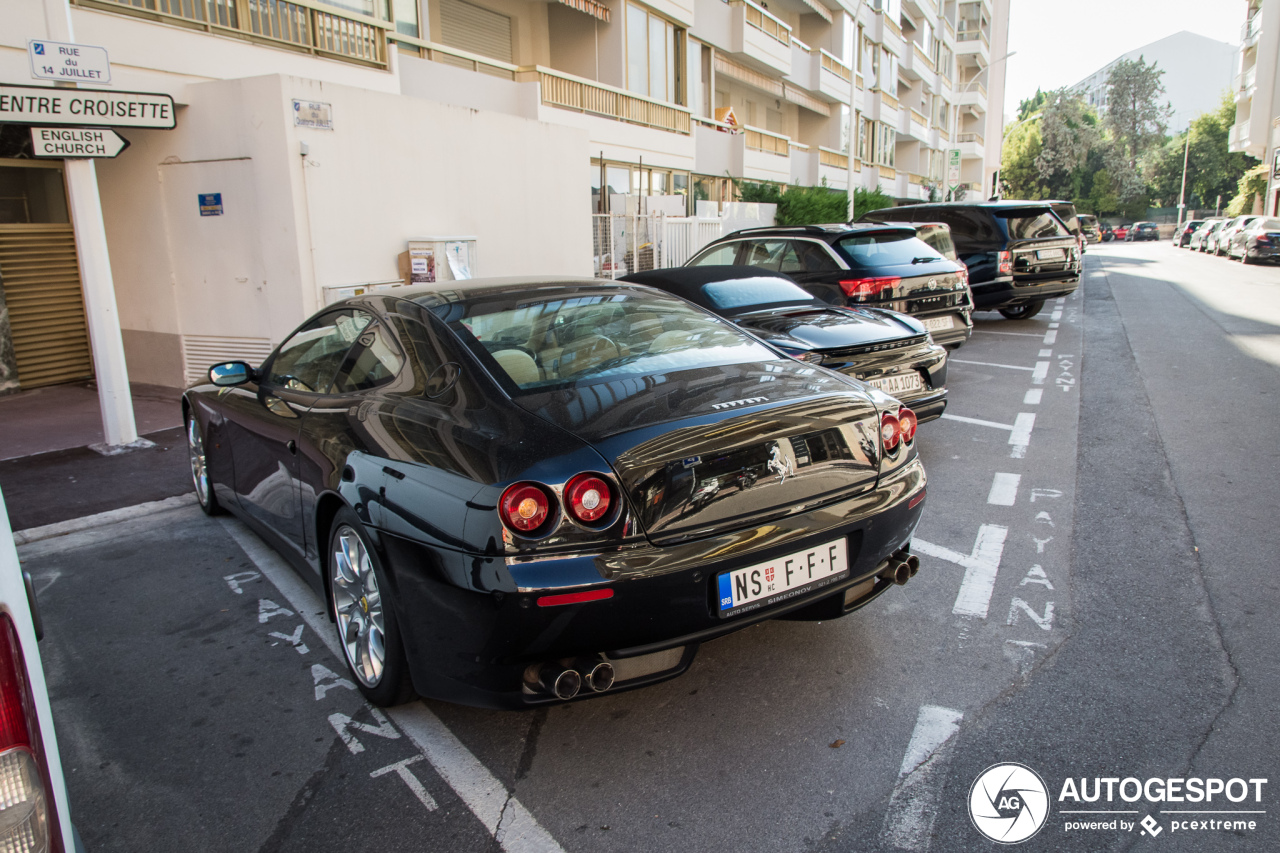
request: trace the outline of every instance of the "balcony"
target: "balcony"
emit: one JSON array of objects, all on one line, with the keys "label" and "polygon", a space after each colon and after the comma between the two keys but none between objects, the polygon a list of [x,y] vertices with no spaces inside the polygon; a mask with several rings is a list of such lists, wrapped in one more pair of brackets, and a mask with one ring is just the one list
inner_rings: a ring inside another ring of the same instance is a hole
[{"label": "balcony", "polygon": [[853,72],[850,67],[824,49],[817,49],[813,55],[818,85],[815,90],[821,95],[837,103],[848,103],[852,94]]},{"label": "balcony", "polygon": [[652,99],[617,88],[541,66],[520,67],[516,75],[518,82],[535,81],[540,84],[541,102],[544,106],[602,117],[620,122],[688,136],[691,132],[691,113],[689,109],[678,105]]},{"label": "balcony", "polygon": [[189,28],[193,26],[205,32],[382,69],[387,68],[388,31],[394,29],[393,23],[308,0],[274,0],[270,3],[229,0],[147,0],[147,7],[136,6],[129,0],[70,0],[76,6],[114,12]]},{"label": "balcony", "polygon": [[1262,11],[1260,8],[1248,21],[1241,25],[1241,51],[1256,44],[1262,29]]},{"label": "balcony", "polygon": [[[814,49],[794,38],[791,42],[792,48],[791,70],[786,79],[790,85],[784,87],[783,95],[786,99],[824,115],[830,115],[830,108],[827,102],[848,103],[852,93],[853,72],[850,68],[824,49]],[[817,94],[826,100],[817,102],[816,109],[813,98],[796,92],[797,87]],[[761,76],[756,72],[752,72],[752,76]],[[747,79],[746,82],[759,86]],[[773,93],[773,89],[765,89]],[[730,73],[734,77],[740,76]]]},{"label": "balcony", "polygon": [[987,89],[981,82],[963,85],[954,102],[962,106],[971,106],[986,111],[988,106]]},{"label": "balcony", "polygon": [[1242,151],[1248,146],[1250,138],[1249,120],[1247,119],[1232,126],[1230,133],[1229,144],[1230,151]]},{"label": "balcony", "polygon": [[822,147],[818,147],[817,173],[812,185],[819,186],[825,181],[827,187],[838,190],[846,190],[848,185],[849,158],[846,154]]},{"label": "balcony", "polygon": [[990,46],[987,34],[979,29],[961,29],[957,34],[955,53],[958,59],[963,60],[970,58],[976,61],[979,66],[985,66],[990,64]]},{"label": "balcony", "polygon": [[495,59],[397,33],[391,31],[388,35],[389,40],[397,45],[400,53],[421,58],[486,75],[508,80],[515,80],[518,67]]},{"label": "balcony", "polygon": [[791,140],[784,135],[753,127],[733,128],[722,123],[697,118],[695,132],[696,146],[694,170],[702,174],[719,175],[727,174],[753,181],[791,182]]},{"label": "balcony", "polygon": [[1235,96],[1237,101],[1245,100],[1252,96],[1254,90],[1256,85],[1257,69],[1257,65],[1255,64],[1248,69],[1237,75],[1234,81],[1235,91]]},{"label": "balcony", "polygon": [[974,132],[966,132],[956,135],[956,146],[961,152],[962,158],[967,159],[985,157],[985,140],[982,134]]},{"label": "balcony", "polygon": [[785,75],[791,73],[792,51],[792,34],[789,26],[750,0],[731,0],[729,50],[745,57],[777,73]]}]

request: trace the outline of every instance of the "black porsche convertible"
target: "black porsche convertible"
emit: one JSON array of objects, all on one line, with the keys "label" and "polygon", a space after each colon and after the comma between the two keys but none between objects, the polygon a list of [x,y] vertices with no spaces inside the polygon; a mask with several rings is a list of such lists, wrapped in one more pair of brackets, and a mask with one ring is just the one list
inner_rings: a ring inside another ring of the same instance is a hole
[{"label": "black porsche convertible", "polygon": [[210,368],[210,383],[187,390],[182,401],[197,496],[207,513],[230,510],[268,538],[324,596],[352,673],[368,700],[386,706],[420,695],[487,707],[514,708],[569,700],[652,683],[683,673],[703,642],[772,617],[830,619],[852,612],[917,570],[908,545],[923,508],[926,477],[913,445],[917,416],[891,396],[794,359],[695,306],[650,288],[593,281],[510,279],[426,285],[344,300],[312,316],[259,367],[233,361]]},{"label": "black porsche convertible", "polygon": [[941,417],[946,405],[947,349],[934,343],[920,319],[882,308],[835,306],[818,299],[783,274],[746,266],[696,266],[652,270],[623,276],[621,280],[655,287],[686,299],[729,320],[803,361],[820,364],[867,382],[910,406],[921,423]]}]

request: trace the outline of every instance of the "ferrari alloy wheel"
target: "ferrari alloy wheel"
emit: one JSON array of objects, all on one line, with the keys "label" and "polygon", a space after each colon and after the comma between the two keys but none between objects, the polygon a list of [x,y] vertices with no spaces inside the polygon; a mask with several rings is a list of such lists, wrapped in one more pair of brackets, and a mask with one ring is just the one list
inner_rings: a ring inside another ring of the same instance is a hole
[{"label": "ferrari alloy wheel", "polygon": [[197,499],[203,511],[209,515],[216,515],[221,511],[210,482],[208,474],[207,457],[197,420],[193,415],[187,421],[187,437],[191,472]]},{"label": "ferrari alloy wheel", "polygon": [[388,706],[404,701],[411,697],[404,655],[389,604],[379,577],[378,558],[354,513],[344,508],[335,520],[329,548],[328,573],[331,612],[349,669],[357,680],[362,693],[375,705]]}]

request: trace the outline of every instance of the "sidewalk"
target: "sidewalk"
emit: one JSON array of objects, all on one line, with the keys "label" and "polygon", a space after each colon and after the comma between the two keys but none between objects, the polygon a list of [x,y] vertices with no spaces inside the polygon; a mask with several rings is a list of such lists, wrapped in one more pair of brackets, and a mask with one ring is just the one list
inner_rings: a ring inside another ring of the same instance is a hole
[{"label": "sidewalk", "polygon": [[87,445],[103,441],[96,389],[88,383],[38,389],[0,398],[0,482],[13,530],[17,531],[123,507],[188,493],[193,490],[177,391],[156,386],[133,385],[134,406],[139,432],[156,446],[109,457],[90,450]]}]

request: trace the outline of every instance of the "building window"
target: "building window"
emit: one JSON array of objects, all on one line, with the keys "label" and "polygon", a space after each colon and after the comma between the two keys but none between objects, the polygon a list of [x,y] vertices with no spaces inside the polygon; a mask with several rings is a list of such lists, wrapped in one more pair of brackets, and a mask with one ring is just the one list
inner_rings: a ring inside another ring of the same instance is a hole
[{"label": "building window", "polygon": [[682,83],[683,53],[685,30],[635,4],[627,4],[627,89],[638,94],[673,103],[683,103]]},{"label": "building window", "polygon": [[876,156],[875,161],[880,165],[894,167],[896,162],[896,131],[889,125],[882,122],[876,122]]},{"label": "building window", "polygon": [[859,115],[857,124],[858,126],[857,155],[858,159],[865,163],[872,163],[871,150],[872,152],[871,144],[873,132],[873,124]]}]

